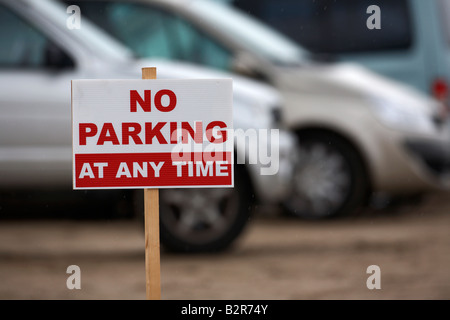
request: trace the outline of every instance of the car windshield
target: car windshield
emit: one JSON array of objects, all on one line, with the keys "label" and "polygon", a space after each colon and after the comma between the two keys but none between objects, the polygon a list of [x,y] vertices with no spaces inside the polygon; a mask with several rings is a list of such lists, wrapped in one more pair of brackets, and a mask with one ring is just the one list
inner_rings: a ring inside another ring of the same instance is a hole
[{"label": "car windshield", "polygon": [[193,1],[188,3],[187,8],[191,13],[200,17],[205,20],[216,28],[223,31],[230,36],[239,41],[239,43],[251,51],[262,55],[276,64],[280,64],[287,65],[300,63],[306,59],[310,53],[289,39],[251,17],[223,3],[212,1]]},{"label": "car windshield", "polygon": [[262,56],[276,64],[283,65],[297,65],[305,61],[308,52],[279,34],[246,15],[230,7],[209,1],[186,1],[181,4],[187,12],[194,19],[190,20],[162,6],[151,5],[151,3],[119,0],[92,1],[62,0],[69,4],[75,4],[80,6],[83,16],[92,21],[106,32],[128,48],[138,57],[160,57],[168,59],[185,61],[225,70],[230,70],[234,53],[222,42],[208,34],[208,30],[198,27],[196,20],[204,21],[212,28],[223,31],[226,35],[236,41],[245,49]]},{"label": "car windshield", "polygon": [[[110,57],[111,59],[124,60],[129,59],[134,57],[134,53],[119,43],[94,24],[90,23],[88,20],[82,19],[82,27],[78,30],[73,30],[73,36],[86,44],[86,46],[90,48],[92,52],[101,53],[103,57]],[[51,1],[34,1],[29,3],[34,5],[36,9],[46,13],[48,18],[52,19],[60,25],[66,26],[67,19],[70,15],[65,13],[66,11],[66,6],[64,6],[59,3]]]}]

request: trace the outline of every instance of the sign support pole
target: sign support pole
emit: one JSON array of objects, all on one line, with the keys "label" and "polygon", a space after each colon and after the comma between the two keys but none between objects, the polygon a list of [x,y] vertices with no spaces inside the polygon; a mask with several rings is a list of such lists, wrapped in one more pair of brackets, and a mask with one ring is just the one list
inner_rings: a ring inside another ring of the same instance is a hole
[{"label": "sign support pole", "polygon": [[[146,277],[146,296],[148,300],[161,300],[160,268],[160,244],[159,221],[159,189],[144,189],[144,204],[145,226],[145,255]],[[156,79],[156,67],[151,67],[149,68],[142,68],[142,79]]]}]

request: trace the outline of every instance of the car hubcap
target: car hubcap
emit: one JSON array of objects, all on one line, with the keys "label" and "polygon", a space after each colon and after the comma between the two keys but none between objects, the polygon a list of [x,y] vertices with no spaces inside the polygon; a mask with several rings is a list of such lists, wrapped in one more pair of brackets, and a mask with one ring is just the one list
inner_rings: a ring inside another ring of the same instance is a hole
[{"label": "car hubcap", "polygon": [[331,214],[344,203],[349,193],[351,181],[349,168],[345,159],[339,152],[321,143],[315,143],[309,146],[300,148],[299,155],[299,163],[294,177],[295,201],[296,210],[304,212],[314,216],[325,216]]},{"label": "car hubcap", "polygon": [[238,202],[237,195],[232,188],[214,188],[208,189],[170,189],[161,191],[161,198],[163,208],[161,218],[166,228],[179,237],[187,240],[192,243],[201,243],[218,237],[226,231],[235,218],[238,213]]}]

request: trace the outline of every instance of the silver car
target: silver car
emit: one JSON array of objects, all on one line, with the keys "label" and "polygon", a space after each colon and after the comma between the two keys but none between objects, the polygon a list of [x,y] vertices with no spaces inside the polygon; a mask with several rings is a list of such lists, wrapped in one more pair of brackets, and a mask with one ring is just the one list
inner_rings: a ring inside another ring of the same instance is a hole
[{"label": "silver car", "polygon": [[[57,188],[70,190],[72,182],[71,116],[70,101],[70,80],[75,79],[99,78],[104,79],[141,79],[141,67],[157,66],[158,78],[230,78],[229,74],[185,64],[154,60],[136,60],[129,51],[84,20],[80,29],[69,29],[66,23],[69,16],[64,7],[49,1],[36,1],[26,0],[14,1],[0,0],[0,127],[0,186],[3,190]],[[238,163],[245,163],[235,167],[235,189],[180,189],[160,190],[161,243],[169,249],[187,252],[216,251],[228,248],[244,229],[249,219],[254,197],[264,203],[277,203],[283,200],[290,188],[296,139],[289,133],[278,128],[277,120],[282,102],[279,95],[273,88],[242,78],[233,78],[233,104],[234,128],[243,130],[276,129],[278,139],[271,141],[279,153],[277,174],[261,175],[261,170],[267,167],[267,163],[258,162],[251,164],[247,161],[249,148],[244,139],[236,139],[235,145]],[[138,190],[135,194],[138,208],[143,206],[142,192]]]},{"label": "silver car", "polygon": [[315,219],[333,217],[351,213],[369,200],[372,194],[386,194],[390,196],[411,196],[439,189],[448,189],[450,182],[450,139],[444,105],[408,87],[380,76],[355,64],[336,64],[319,61],[309,52],[242,12],[213,0],[76,0],[69,3],[79,5],[83,16],[89,18],[141,57],[162,57],[172,60],[187,61],[250,76],[269,83],[281,91],[283,98],[283,123],[298,135],[300,143],[300,155],[290,199],[285,203],[290,212],[298,216]]}]

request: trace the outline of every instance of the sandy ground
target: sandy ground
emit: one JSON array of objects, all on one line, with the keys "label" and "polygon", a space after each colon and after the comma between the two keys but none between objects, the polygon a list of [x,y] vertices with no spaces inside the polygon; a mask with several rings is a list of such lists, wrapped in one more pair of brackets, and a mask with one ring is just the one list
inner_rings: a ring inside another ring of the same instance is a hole
[{"label": "sandy ground", "polygon": [[[174,255],[161,250],[161,273],[162,299],[372,299],[450,299],[450,195],[440,194],[428,198],[419,206],[373,212],[367,211],[355,218],[335,221],[308,222],[265,213],[255,216],[247,230],[231,250],[224,253],[212,255]],[[145,299],[144,235],[139,221],[122,219],[116,220],[10,220],[0,220],[0,299]],[[81,269],[81,290],[69,290],[66,285],[68,265],[78,265]],[[381,289],[369,290],[366,285],[367,267],[376,264],[381,270]]]}]

